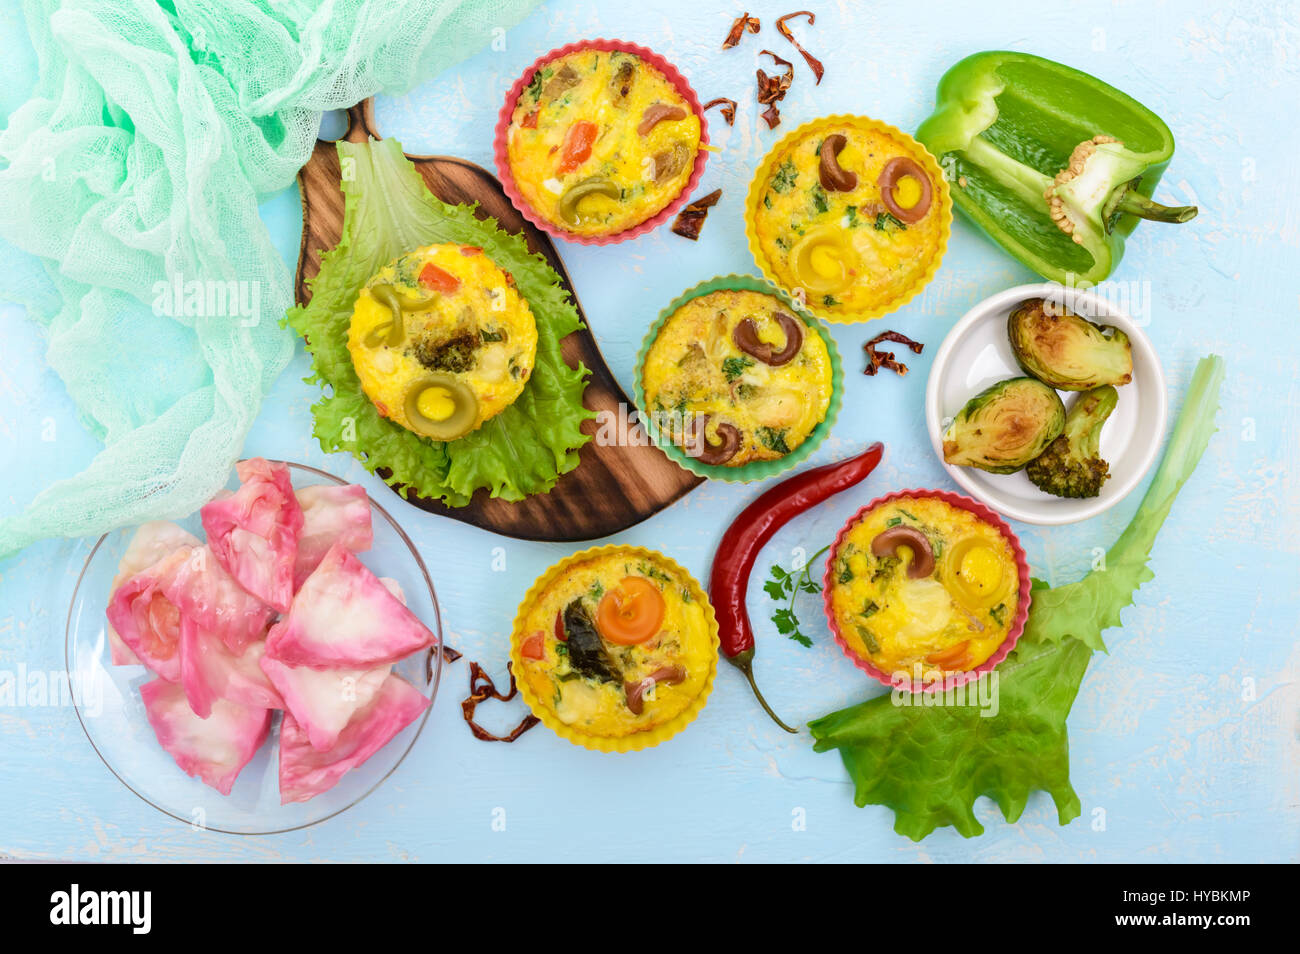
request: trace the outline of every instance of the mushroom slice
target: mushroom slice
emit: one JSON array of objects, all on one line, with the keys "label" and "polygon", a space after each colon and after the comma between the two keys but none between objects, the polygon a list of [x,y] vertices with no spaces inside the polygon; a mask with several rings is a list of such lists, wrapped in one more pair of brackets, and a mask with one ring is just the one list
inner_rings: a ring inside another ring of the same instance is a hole
[{"label": "mushroom slice", "polygon": [[847,138],[842,134],[837,133],[826,137],[820,148],[819,180],[826,190],[846,192],[854,190],[858,183],[857,173],[844,169],[839,165],[838,156],[847,143]]},{"label": "mushroom slice", "polygon": [[871,548],[873,555],[880,557],[897,555],[897,549],[901,546],[909,548],[913,554],[907,570],[907,575],[911,580],[927,577],[933,572],[935,564],[934,554],[929,540],[924,533],[914,527],[896,526],[879,533],[872,541]]},{"label": "mushroom slice", "polygon": [[802,322],[783,312],[776,312],[773,317],[785,335],[785,344],[779,351],[771,344],[759,340],[757,325],[752,318],[746,318],[737,324],[732,335],[733,341],[738,349],[767,365],[775,367],[784,365],[791,361],[801,350],[804,335]]},{"label": "mushroom slice", "polygon": [[658,103],[648,107],[645,111],[641,120],[637,127],[637,134],[643,137],[649,134],[655,126],[664,121],[676,121],[686,118],[686,112],[679,107]]},{"label": "mushroom slice", "polygon": [[740,430],[730,423],[722,422],[717,425],[718,443],[710,443],[707,434],[707,429],[714,415],[704,415],[696,418],[688,432],[686,450],[687,454],[707,465],[719,465],[724,464],[737,454],[741,448],[742,438]]},{"label": "mushroom slice", "polygon": [[649,690],[658,683],[672,684],[679,684],[686,680],[686,670],[680,665],[661,667],[640,680],[634,681],[629,680],[624,683],[627,708],[635,715],[639,715],[643,712],[644,701],[643,697],[645,692]]},{"label": "mushroom slice", "polygon": [[[893,216],[903,223],[912,224],[921,220],[930,208],[932,197],[932,186],[928,175],[918,163],[907,157],[895,157],[884,166],[877,181],[881,191],[882,201]],[[911,178],[919,184],[920,194],[917,200],[912,206],[905,208],[899,205],[895,193],[898,186],[905,178]]]}]

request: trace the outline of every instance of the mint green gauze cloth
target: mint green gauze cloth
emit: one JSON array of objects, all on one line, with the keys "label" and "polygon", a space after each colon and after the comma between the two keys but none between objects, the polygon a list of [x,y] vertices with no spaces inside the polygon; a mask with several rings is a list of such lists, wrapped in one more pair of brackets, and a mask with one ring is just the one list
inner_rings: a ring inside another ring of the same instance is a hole
[{"label": "mint green gauze cloth", "polygon": [[397,93],[496,41],[533,6],[532,0],[27,0],[24,13],[40,67],[32,98],[12,113],[0,139],[0,266],[0,296],[20,301],[48,335],[47,358],[103,449],[79,475],[47,486],[22,512],[0,519],[0,557],[44,537],[92,534],[157,518],[179,518],[193,512],[223,486],[267,389],[292,356],[294,342],[280,322],[292,301],[291,278],[258,216],[258,199],[289,185],[313,148],[323,110],[345,108],[376,92]]}]

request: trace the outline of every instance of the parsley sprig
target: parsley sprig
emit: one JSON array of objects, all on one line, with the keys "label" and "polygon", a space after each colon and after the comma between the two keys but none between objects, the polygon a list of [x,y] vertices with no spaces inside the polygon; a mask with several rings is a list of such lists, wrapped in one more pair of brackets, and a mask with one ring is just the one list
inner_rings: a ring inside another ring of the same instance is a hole
[{"label": "parsley sprig", "polygon": [[820,557],[830,549],[829,545],[820,550],[805,562],[801,570],[787,570],[776,564],[772,565],[768,579],[764,584],[764,591],[779,605],[772,615],[772,620],[779,633],[805,647],[812,647],[812,640],[802,630],[794,608],[795,599],[799,593],[820,594],[823,586],[812,578],[810,571]]}]

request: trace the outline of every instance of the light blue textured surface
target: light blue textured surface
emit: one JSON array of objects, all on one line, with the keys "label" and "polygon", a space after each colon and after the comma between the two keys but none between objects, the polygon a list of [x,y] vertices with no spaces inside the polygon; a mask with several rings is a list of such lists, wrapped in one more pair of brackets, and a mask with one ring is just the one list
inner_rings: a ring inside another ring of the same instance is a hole
[{"label": "light blue textured surface", "polygon": [[[138,801],[103,768],[69,708],[0,708],[0,857],[201,860],[1227,860],[1300,860],[1300,650],[1300,432],[1295,274],[1300,273],[1300,137],[1293,116],[1300,94],[1300,15],[1290,2],[975,4],[951,0],[890,4],[818,3],[818,24],[795,29],[829,69],[819,88],[801,61],[775,133],[757,120],[753,70],[762,47],[798,60],[773,27],[785,8],[753,0],[764,31],[724,54],[717,49],[740,3],[717,13],[708,5],[672,0],[652,5],[550,3],[505,36],[505,50],[490,50],[400,98],[378,102],[378,126],[413,153],[448,153],[490,166],[491,131],[504,90],[539,53],[579,37],[618,36],[654,47],[682,68],[703,99],[727,95],[741,103],[734,129],[710,113],[712,140],[724,150],[711,158],[700,191],[724,189],[698,244],[661,231],[613,248],[561,248],[606,359],[628,392],[636,347],[655,312],[682,289],[719,272],[753,270],[742,236],[740,205],[753,166],[781,132],[820,114],[861,111],[911,131],[929,111],[939,75],[961,56],[986,48],[1026,49],[1084,68],[1124,89],[1167,119],[1179,146],[1156,198],[1202,207],[1194,225],[1140,227],[1115,278],[1138,284],[1177,409],[1194,360],[1212,350],[1228,358],[1219,432],[1161,535],[1151,564],[1156,572],[1090,669],[1070,719],[1073,780],[1084,816],[1063,829],[1041,792],[1013,827],[985,799],[976,809],[988,832],[969,842],[944,829],[917,846],[893,833],[887,809],[856,809],[838,756],[813,754],[807,733],[789,737],[766,721],[737,672],[723,666],[711,702],[687,733],[656,749],[623,757],[583,751],[538,728],[510,747],[474,741],[459,718],[467,665],[448,666],[434,714],[415,752],[390,781],[361,806],[304,833],[247,839],[192,831]],[[959,220],[943,268],[925,294],[882,323],[833,330],[846,361],[845,411],[814,463],[844,456],[873,438],[886,441],[888,458],[866,484],[789,525],[767,549],[759,568],[823,546],[852,511],[874,495],[907,486],[950,487],[925,437],[922,400],[931,354],[951,324],[979,298],[1034,277]],[[501,676],[516,602],[537,574],[572,548],[510,541],[408,508],[345,455],[322,455],[313,441],[302,348],[255,424],[246,452],[309,462],[363,483],[402,520],[434,571],[451,644]],[[94,452],[22,313],[0,308],[0,510],[14,511],[52,478],[77,472]],[[0,669],[62,667],[64,613],[85,544],[53,540],[0,564]],[[759,629],[757,674],[777,711],[804,722],[875,692],[826,637],[809,650],[780,638],[766,621],[772,606],[754,584],[749,605]],[[618,540],[661,548],[703,577],[722,529],[756,488],[709,484]],[[1076,579],[1121,530],[1137,505],[1137,493],[1110,513],[1072,528],[1017,527],[1036,573],[1054,583]],[[889,326],[928,344],[906,378],[859,375],[861,342]],[[264,217],[287,261],[297,253],[299,214],[293,190],[267,200]],[[0,63],[5,112],[20,102],[31,61],[21,53]],[[484,719],[503,726],[518,713],[499,709]],[[805,597],[800,615],[816,621],[819,605]],[[10,38],[18,23],[0,12],[0,28]]]}]

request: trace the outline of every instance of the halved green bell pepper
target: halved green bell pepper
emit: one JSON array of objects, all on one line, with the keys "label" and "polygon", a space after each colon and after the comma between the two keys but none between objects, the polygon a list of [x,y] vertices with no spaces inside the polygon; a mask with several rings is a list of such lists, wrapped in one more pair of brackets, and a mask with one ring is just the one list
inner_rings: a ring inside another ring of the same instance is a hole
[{"label": "halved green bell pepper", "polygon": [[1088,286],[1108,277],[1123,255],[1125,240],[1141,219],[1184,223],[1197,215],[1196,207],[1165,207],[1149,199],[1174,152],[1174,140],[1166,124],[1146,107],[1108,84],[1076,69],[1030,54],[994,51],[975,54],[954,65],[939,81],[936,112],[920,126],[916,137],[937,157],[950,182],[953,203],[1012,255],[1047,279]]}]

